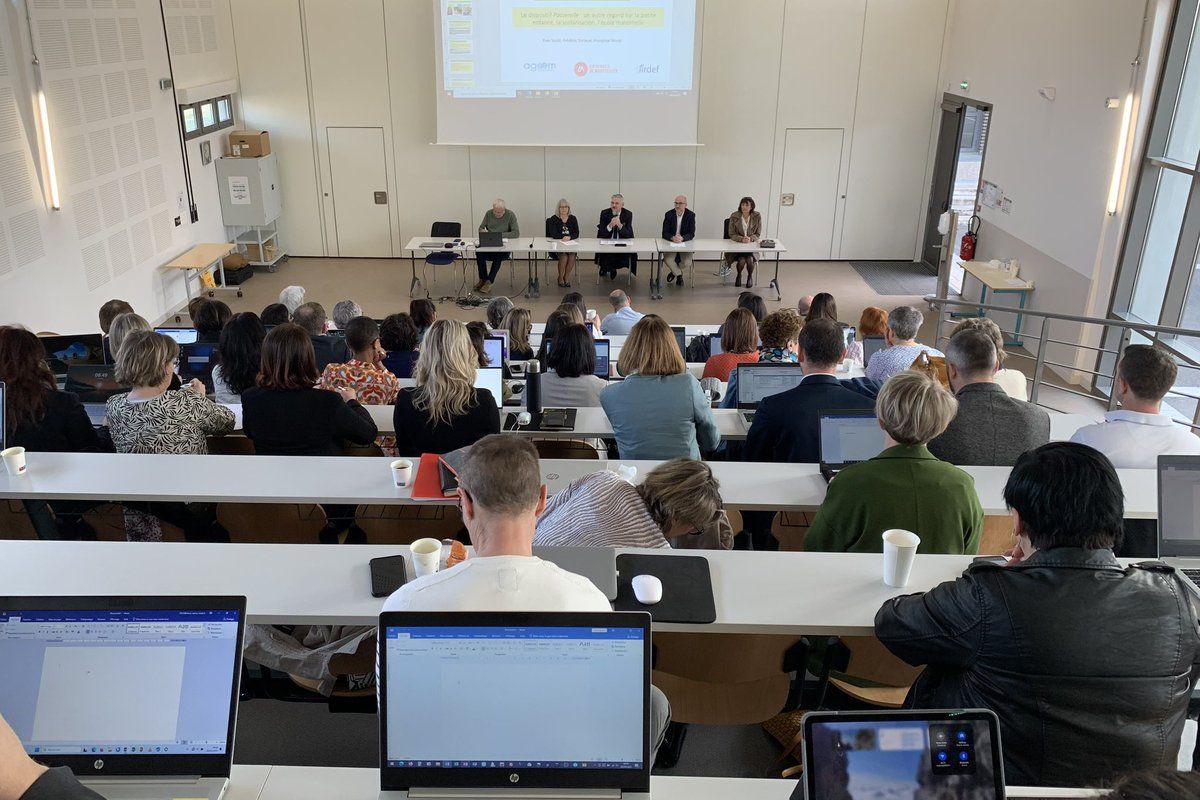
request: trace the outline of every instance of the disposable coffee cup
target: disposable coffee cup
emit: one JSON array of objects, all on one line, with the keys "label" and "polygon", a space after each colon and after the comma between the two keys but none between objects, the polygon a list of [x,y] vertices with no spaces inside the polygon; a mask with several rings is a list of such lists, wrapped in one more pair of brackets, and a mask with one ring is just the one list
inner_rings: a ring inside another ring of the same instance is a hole
[{"label": "disposable coffee cup", "polygon": [[415,575],[420,577],[437,573],[439,569],[442,547],[441,541],[433,538],[421,538],[410,545]]},{"label": "disposable coffee cup", "polygon": [[885,584],[892,587],[901,588],[907,586],[920,539],[915,533],[901,529],[889,529],[882,534],[883,548],[883,579]]},{"label": "disposable coffee cup", "polygon": [[25,448],[21,447],[10,447],[0,452],[0,457],[2,457],[4,464],[9,475],[14,477],[24,475],[27,469]]},{"label": "disposable coffee cup", "polygon": [[409,486],[412,480],[413,465],[411,461],[402,459],[391,462],[391,469],[395,485],[402,488]]}]

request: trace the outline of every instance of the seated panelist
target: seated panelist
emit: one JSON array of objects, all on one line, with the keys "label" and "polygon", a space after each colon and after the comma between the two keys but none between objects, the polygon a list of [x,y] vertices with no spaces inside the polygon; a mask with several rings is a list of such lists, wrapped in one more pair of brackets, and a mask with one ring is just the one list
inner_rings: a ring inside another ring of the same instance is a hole
[{"label": "seated panelist", "polygon": [[[624,200],[622,194],[615,194],[611,197],[610,206],[601,212],[597,230],[597,238],[603,240],[634,239],[633,220],[632,212],[624,207]],[[625,254],[616,252],[606,246],[596,257],[600,275],[615,278],[618,269],[628,268],[636,275],[637,261],[637,254]]]}]

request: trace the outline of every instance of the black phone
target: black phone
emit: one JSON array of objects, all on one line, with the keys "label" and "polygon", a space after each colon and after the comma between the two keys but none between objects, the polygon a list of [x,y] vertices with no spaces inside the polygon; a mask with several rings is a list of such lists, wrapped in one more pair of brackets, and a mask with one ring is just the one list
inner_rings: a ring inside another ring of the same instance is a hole
[{"label": "black phone", "polygon": [[406,560],[403,555],[373,558],[369,562],[372,584],[372,596],[377,598],[388,596],[405,584],[407,579]]},{"label": "black phone", "polygon": [[973,559],[971,563],[976,564],[984,563],[989,564],[993,564],[999,566],[1007,566],[1009,562],[1008,559],[1003,556],[997,555],[991,556],[978,556]]},{"label": "black phone", "polygon": [[564,409],[545,409],[542,414],[541,425],[542,429],[563,429],[567,427],[568,419],[568,412]]}]

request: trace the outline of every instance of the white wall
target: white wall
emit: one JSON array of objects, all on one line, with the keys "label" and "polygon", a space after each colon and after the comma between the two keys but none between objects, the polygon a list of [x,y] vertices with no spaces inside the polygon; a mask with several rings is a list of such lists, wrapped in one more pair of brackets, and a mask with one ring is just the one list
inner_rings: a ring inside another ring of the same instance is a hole
[{"label": "white wall", "polygon": [[[591,148],[434,146],[434,3],[419,0],[403,3],[357,0],[332,6],[312,0],[231,0],[246,126],[269,129],[283,170],[285,247],[297,255],[331,255],[327,154],[321,137],[329,125],[383,126],[388,140],[397,248],[414,236],[426,235],[434,220],[458,220],[471,230],[495,197],[503,197],[519,217],[523,231],[540,233],[558,198],[567,197],[586,232],[614,192],[624,193],[639,235],[654,235],[675,194],[685,193],[699,218],[699,236],[720,237],[722,222],[743,195],[755,196],[770,234],[777,209],[786,128],[831,127],[845,128],[848,143],[840,184],[853,187],[839,213],[835,257],[912,259],[914,254],[948,0],[766,0],[702,3],[699,132],[702,148]],[[254,32],[272,28],[270,49]],[[654,120],[630,119],[631,127],[654,124]]]}]

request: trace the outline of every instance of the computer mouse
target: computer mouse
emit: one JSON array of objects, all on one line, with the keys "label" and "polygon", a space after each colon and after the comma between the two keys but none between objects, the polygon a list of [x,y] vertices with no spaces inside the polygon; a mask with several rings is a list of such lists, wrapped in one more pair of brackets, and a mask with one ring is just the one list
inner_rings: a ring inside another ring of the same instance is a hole
[{"label": "computer mouse", "polygon": [[517,420],[518,425],[523,426],[530,424],[531,420],[531,414],[527,411],[518,413]]},{"label": "computer mouse", "polygon": [[662,584],[660,579],[652,575],[642,574],[633,577],[631,583],[635,597],[642,605],[652,605],[658,603],[662,598]]},{"label": "computer mouse", "polygon": [[510,385],[511,390],[514,395],[521,394],[525,388],[525,384],[515,382]]}]

